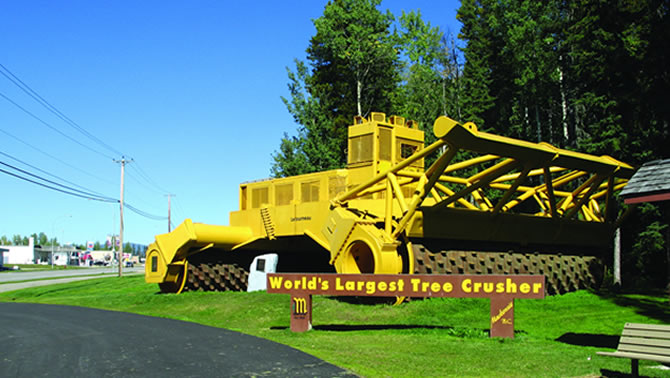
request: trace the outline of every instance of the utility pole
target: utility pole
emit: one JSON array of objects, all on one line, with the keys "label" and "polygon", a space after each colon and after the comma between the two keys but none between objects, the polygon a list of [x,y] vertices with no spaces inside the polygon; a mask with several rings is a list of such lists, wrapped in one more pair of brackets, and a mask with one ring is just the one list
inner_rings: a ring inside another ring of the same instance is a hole
[{"label": "utility pole", "polygon": [[176,195],[174,194],[168,194],[164,195],[168,198],[168,233],[171,232],[171,197],[176,197]]},{"label": "utility pole", "polygon": [[118,276],[121,277],[122,275],[122,268],[123,246],[124,220],[123,222],[124,198],[124,172],[126,163],[129,163],[133,161],[132,159],[128,160],[125,159],[125,156],[121,156],[121,160],[113,160],[117,163],[121,164],[120,192],[120,221],[119,244],[119,249],[117,254],[118,268]]}]

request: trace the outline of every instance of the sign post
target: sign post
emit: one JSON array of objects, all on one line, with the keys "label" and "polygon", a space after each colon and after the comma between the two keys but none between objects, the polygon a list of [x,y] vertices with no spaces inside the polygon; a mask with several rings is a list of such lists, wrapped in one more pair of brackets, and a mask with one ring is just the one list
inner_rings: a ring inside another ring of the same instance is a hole
[{"label": "sign post", "polygon": [[312,295],[305,295],[293,296],[292,294],[291,303],[291,331],[296,332],[304,332],[312,329]]},{"label": "sign post", "polygon": [[501,297],[499,298],[491,298],[490,312],[491,320],[491,337],[499,337],[514,338],[514,298],[509,298]]},{"label": "sign post", "polygon": [[351,296],[416,297],[491,298],[490,315],[491,337],[514,338],[514,298],[531,298],[540,299],[545,297],[545,277],[537,275],[399,275],[377,274],[267,274],[267,293],[284,293],[291,294],[291,330],[295,332],[304,332],[312,329],[312,295]]}]

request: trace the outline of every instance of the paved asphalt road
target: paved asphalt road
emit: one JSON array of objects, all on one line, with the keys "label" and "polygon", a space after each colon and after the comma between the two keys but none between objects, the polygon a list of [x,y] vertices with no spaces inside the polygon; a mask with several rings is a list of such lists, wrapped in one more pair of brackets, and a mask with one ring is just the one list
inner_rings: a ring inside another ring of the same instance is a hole
[{"label": "paved asphalt road", "polygon": [[[82,280],[113,276],[118,274],[118,267],[106,267],[104,268],[94,268],[63,270],[49,270],[29,272],[30,271],[12,272],[4,272],[0,274],[0,292],[13,291],[31,287],[42,286],[60,283],[64,283]],[[123,269],[123,275],[140,274],[144,272],[144,266],[135,266],[137,267]]]},{"label": "paved asphalt road", "polygon": [[0,377],[252,377],[276,376],[287,377],[331,377],[354,376],[349,372],[285,345],[227,330],[180,321],[118,312],[67,306],[18,303],[0,303]]},{"label": "paved asphalt road", "polygon": [[[46,278],[92,275],[109,274],[118,274],[118,267],[90,267],[92,268],[76,269],[52,270],[21,271],[3,272],[0,275],[0,282],[6,282],[32,280]],[[123,275],[124,273],[144,272],[144,266],[136,266],[132,268],[122,268]]]}]

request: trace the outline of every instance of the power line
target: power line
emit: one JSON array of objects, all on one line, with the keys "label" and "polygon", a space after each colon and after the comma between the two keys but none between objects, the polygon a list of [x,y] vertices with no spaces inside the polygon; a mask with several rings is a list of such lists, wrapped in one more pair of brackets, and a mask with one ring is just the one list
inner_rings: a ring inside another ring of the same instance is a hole
[{"label": "power line", "polygon": [[[0,161],[0,164],[19,172],[52,185],[48,185],[5,170],[0,170],[1,172],[46,188],[67,194],[85,198],[108,202],[120,202],[123,210],[124,206],[136,213],[149,219],[164,220],[169,218],[154,215],[124,203],[123,198],[123,181],[122,184],[121,201],[95,193],[90,190],[54,175],[46,171],[22,161],[10,155],[0,152],[10,158],[50,176],[85,190],[81,190],[53,181]],[[99,145],[116,154],[123,155],[123,154],[95,136],[79,125],[50,103],[3,65],[0,64],[0,73],[11,82],[43,107],[80,133]],[[114,160],[111,156],[90,147],[82,143],[45,121],[0,92],[0,96],[39,122],[73,142],[93,152],[110,159]],[[138,166],[137,171],[146,182],[162,191],[167,192],[159,186]],[[4,133],[37,150],[59,161],[64,162],[0,129]],[[122,158],[122,166],[126,160]]]},{"label": "power line", "polygon": [[[137,175],[132,173],[128,170],[126,170],[125,175],[138,185],[134,187],[133,191],[131,193],[133,197],[135,197],[145,204],[151,203],[137,193],[141,192],[144,193],[148,192],[155,193],[162,195],[165,193],[152,189],[154,188],[150,187],[142,180]],[[145,189],[144,191],[136,190],[139,186],[140,189]],[[127,168],[132,166],[133,165],[128,165]],[[137,171],[134,172],[137,173]]]},{"label": "power line", "polygon": [[98,195],[103,196],[101,193],[91,190],[72,182],[50,173],[37,167],[23,161],[4,152],[0,151],[0,154],[10,158],[18,162],[34,169],[42,173],[62,181],[72,185],[81,189],[87,190]]},{"label": "power line", "polygon": [[131,166],[144,180],[158,190],[161,194],[168,193],[171,191],[166,190],[160,186],[153,180],[151,178],[141,167],[137,162],[134,166]]},{"label": "power line", "polygon": [[[0,165],[3,165],[9,168],[39,180],[40,180],[53,185],[49,185],[0,168],[0,172],[51,190],[77,197],[101,202],[114,203],[119,203],[120,201],[114,198],[98,195],[73,188],[44,178],[40,176],[16,167],[10,164],[0,161]],[[168,218],[155,215],[139,209],[125,202],[123,206],[139,215],[152,220],[161,221],[167,220]]]},{"label": "power line", "polygon": [[[78,193],[86,198],[90,199],[94,199],[109,202],[116,202],[116,200],[112,198],[76,189],[42,177],[1,161],[0,160],[0,164],[19,172],[34,178],[50,184],[55,185],[69,191]],[[17,177],[19,176],[13,175]]]},{"label": "power line", "polygon": [[[68,117],[36,92],[8,69],[4,65],[0,64],[0,73],[24,92],[49,111],[58,117],[70,126],[101,146],[118,155],[124,155],[86,130]],[[2,71],[3,69],[6,73]]]},{"label": "power line", "polygon": [[41,183],[35,181],[21,176],[16,174],[12,173],[0,168],[0,172],[4,173],[25,181],[56,191],[77,197],[104,202],[111,202],[102,199],[92,198],[82,195],[75,193],[73,193],[63,190]]},{"label": "power line", "polygon": [[[41,105],[64,122],[79,132],[99,145],[119,155],[124,155],[106,143],[89,132],[66,115],[50,103],[6,67],[0,63],[0,73],[7,79]],[[93,149],[83,144],[52,126],[15,102],[0,92],[0,94],[3,98],[48,127],[76,143],[92,151],[108,158],[112,157]],[[149,184],[163,193],[168,192],[162,188],[138,165],[135,169],[142,178]],[[140,185],[144,186],[141,182],[137,181]]]},{"label": "power line", "polygon": [[176,201],[176,206],[180,213],[182,219],[186,219],[185,215],[186,213],[183,209],[180,204],[180,201]]},{"label": "power line", "polygon": [[139,215],[140,215],[146,218],[158,221],[164,221],[168,219],[167,217],[157,216],[159,215],[154,215],[136,208],[132,206],[127,203],[124,203],[124,207],[125,207]]},{"label": "power line", "polygon": [[75,143],[93,152],[109,159],[114,159],[109,155],[107,155],[88,146],[80,142],[68,135],[64,133],[55,127],[43,120],[26,109],[2,93],[0,91],[0,96],[15,106],[44,125],[48,127],[59,134]]},{"label": "power line", "polygon": [[89,176],[97,179],[103,182],[114,185],[115,183],[92,174],[72,165],[44,151],[37,147],[36,147],[29,143],[24,141],[21,139],[2,129],[0,131],[10,137],[31,148],[59,162],[71,168],[76,170]]},{"label": "power line", "polygon": [[100,198],[96,198],[85,195],[80,194],[61,189],[45,184],[38,182],[11,172],[5,170],[0,167],[0,172],[4,173],[17,178],[46,188],[66,194],[77,197],[103,202],[118,202],[115,200],[111,201],[106,199]]}]

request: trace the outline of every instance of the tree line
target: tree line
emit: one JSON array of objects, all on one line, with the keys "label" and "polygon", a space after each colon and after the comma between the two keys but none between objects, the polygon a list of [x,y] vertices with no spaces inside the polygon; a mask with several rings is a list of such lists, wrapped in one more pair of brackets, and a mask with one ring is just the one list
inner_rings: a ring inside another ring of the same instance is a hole
[{"label": "tree line", "polygon": [[14,235],[10,238],[5,235],[0,236],[0,245],[4,245],[25,246],[29,245],[29,237],[32,237],[35,245],[48,246],[54,245],[55,246],[60,246],[60,244],[56,238],[49,239],[43,231],[39,233],[34,233],[29,236],[24,236],[17,234]]},{"label": "tree line", "polygon": [[[66,245],[76,249],[83,250],[87,250],[87,243],[81,244],[75,244],[77,243],[63,245],[55,238],[48,238],[44,232],[34,233],[29,236],[14,235],[10,238],[5,235],[0,236],[0,245],[11,246],[29,246],[29,237],[32,237],[36,246],[47,247],[56,246],[54,247],[66,246]],[[132,253],[137,255],[144,256],[146,250],[146,246],[126,242],[124,245],[123,252],[128,253]],[[96,241],[93,246],[93,250],[111,250],[111,246]]]},{"label": "tree line", "polygon": [[[670,107],[665,104],[670,85],[668,54],[670,50],[669,0],[610,1],[592,0],[561,1],[497,0],[463,0],[456,14],[462,26],[458,36],[425,22],[419,10],[398,15],[380,11],[382,0],[333,0],[326,5],[322,16],[313,21],[317,32],[308,42],[305,61],[296,59],[294,67],[287,69],[289,96],[282,99],[298,126],[295,135],[285,134],[273,156],[272,176],[281,177],[344,167],[347,129],[354,115],[368,116],[373,110],[417,120],[426,132],[438,116],[445,115],[463,122],[474,121],[480,130],[536,142],[544,141],[559,147],[600,155],[608,155],[637,166],[645,162],[667,157],[670,138]],[[659,287],[667,283],[669,244],[669,208],[646,203],[631,216],[622,228],[622,247],[625,270],[624,283]]]}]

